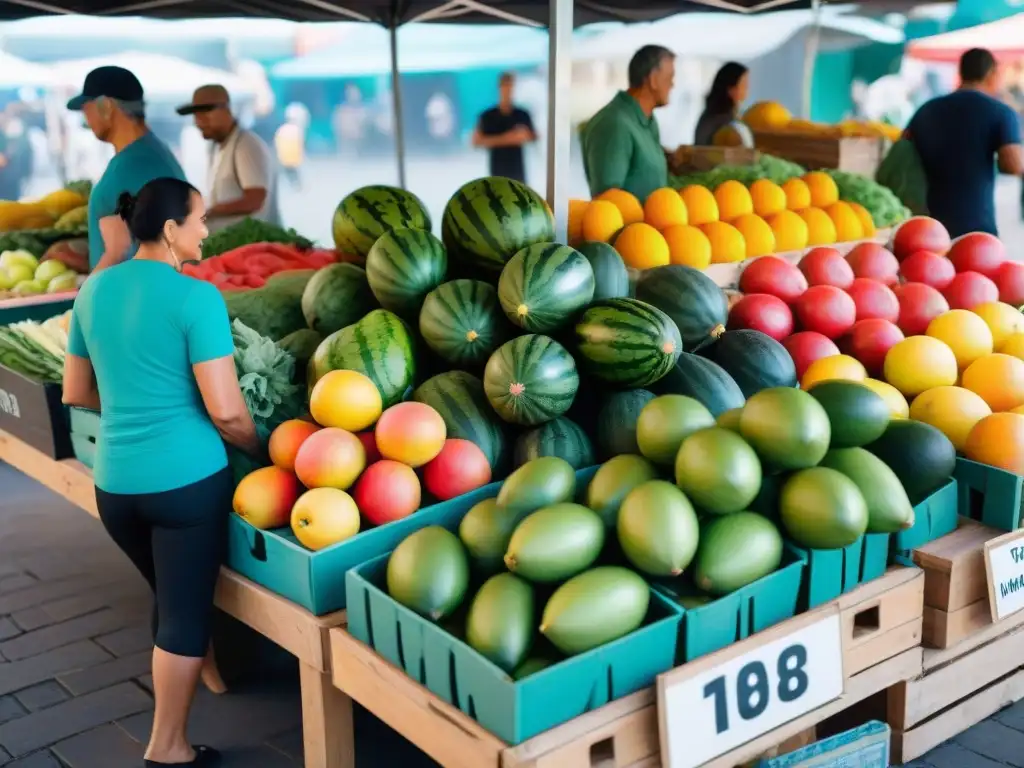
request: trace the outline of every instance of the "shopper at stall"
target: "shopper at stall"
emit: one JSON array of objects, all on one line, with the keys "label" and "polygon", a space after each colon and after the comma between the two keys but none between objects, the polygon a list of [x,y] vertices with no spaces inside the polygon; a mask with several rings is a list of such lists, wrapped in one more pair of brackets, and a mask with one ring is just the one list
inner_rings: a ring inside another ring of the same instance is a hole
[{"label": "shopper at stall", "polygon": [[219,753],[207,747],[190,747],[185,726],[198,680],[222,691],[210,644],[214,591],[226,546],[227,522],[234,485],[224,441],[254,455],[260,450],[256,429],[241,394],[233,359],[234,346],[223,297],[213,285],[181,274],[181,263],[199,258],[202,240],[207,236],[203,198],[190,184],[177,178],[159,178],[144,185],[136,197],[123,192],[116,211],[139,246],[133,258],[94,275],[82,287],[76,299],[70,327],[63,386],[65,403],[101,412],[94,471],[98,512],[105,528],[151,586],[155,594],[153,676],[156,707],[145,766],[177,765],[214,766]]},{"label": "shopper at stall", "polygon": [[481,114],[472,137],[472,143],[474,147],[487,149],[489,154],[489,172],[491,176],[500,176],[526,182],[524,154],[524,145],[537,141],[537,136],[530,113],[513,103],[514,75],[509,71],[499,77],[499,104]]},{"label": "shopper at stall", "polygon": [[718,131],[736,120],[740,104],[747,98],[749,87],[749,70],[744,65],[734,62],[727,62],[717,72],[707,95],[704,110],[698,120],[695,131],[694,146],[711,146],[715,135]]},{"label": "shopper at stall", "polygon": [[222,85],[205,85],[196,90],[190,103],[177,108],[178,115],[194,115],[195,124],[206,140],[212,143],[208,181],[210,207],[207,211],[207,225],[212,233],[248,217],[254,218],[276,224],[280,224],[276,196],[276,165],[270,149],[256,134],[241,127],[232,112],[228,91]]},{"label": "shopper at stall", "polygon": [[651,45],[640,48],[628,64],[628,90],[620,92],[588,121],[581,134],[584,168],[592,197],[615,187],[630,192],[642,201],[655,189],[667,186],[668,157],[660,142],[660,131],[653,113],[656,108],[667,105],[674,82],[675,54],[662,46]]},{"label": "shopper at stall", "polygon": [[1024,167],[1019,118],[1012,109],[996,97],[1000,90],[999,67],[990,51],[983,49],[970,49],[962,55],[959,63],[960,87],[952,93],[932,99],[921,107],[910,121],[905,134],[918,153],[927,183],[927,205],[930,214],[944,224],[953,238],[974,230],[997,234],[995,210],[995,184],[996,168],[1004,174],[1023,175]]}]

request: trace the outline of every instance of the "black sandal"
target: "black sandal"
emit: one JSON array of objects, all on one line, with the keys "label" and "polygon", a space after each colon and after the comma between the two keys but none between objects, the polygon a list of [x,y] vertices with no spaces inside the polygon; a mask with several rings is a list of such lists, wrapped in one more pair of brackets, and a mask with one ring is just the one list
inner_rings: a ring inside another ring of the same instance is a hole
[{"label": "black sandal", "polygon": [[220,764],[221,754],[216,750],[210,747],[202,745],[197,745],[193,747],[196,754],[194,759],[187,763],[161,763],[149,760],[144,760],[144,764],[145,768],[168,768],[171,766],[184,766],[194,768],[214,768]]}]

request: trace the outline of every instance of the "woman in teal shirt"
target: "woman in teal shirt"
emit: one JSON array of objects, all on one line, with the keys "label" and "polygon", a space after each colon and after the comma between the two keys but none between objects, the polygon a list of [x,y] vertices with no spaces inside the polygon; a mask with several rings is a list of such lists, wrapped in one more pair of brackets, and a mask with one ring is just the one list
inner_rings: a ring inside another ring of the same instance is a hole
[{"label": "woman in teal shirt", "polygon": [[155,592],[153,674],[156,712],[145,765],[214,766],[220,757],[214,749],[189,745],[185,726],[197,681],[201,675],[210,688],[222,687],[209,651],[214,591],[224,553],[233,486],[224,440],[254,455],[261,446],[240,390],[233,360],[234,347],[224,301],[215,286],[181,274],[181,263],[199,258],[202,240],[207,236],[203,198],[187,181],[164,177],[147,183],[135,198],[125,192],[117,208],[139,246],[134,258],[90,276],[78,294],[72,315],[64,380],[65,403],[101,411],[94,475],[99,516],[111,536],[148,581]]}]

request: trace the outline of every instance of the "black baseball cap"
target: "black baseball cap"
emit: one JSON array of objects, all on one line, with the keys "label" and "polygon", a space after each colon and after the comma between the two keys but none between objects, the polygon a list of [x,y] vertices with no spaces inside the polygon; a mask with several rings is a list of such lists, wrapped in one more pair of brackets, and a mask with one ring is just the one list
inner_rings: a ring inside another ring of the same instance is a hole
[{"label": "black baseball cap", "polygon": [[92,70],[86,77],[81,94],[68,101],[67,108],[73,111],[80,111],[86,103],[105,97],[141,107],[144,101],[144,92],[141,83],[133,73],[121,67],[113,66],[104,66]]}]

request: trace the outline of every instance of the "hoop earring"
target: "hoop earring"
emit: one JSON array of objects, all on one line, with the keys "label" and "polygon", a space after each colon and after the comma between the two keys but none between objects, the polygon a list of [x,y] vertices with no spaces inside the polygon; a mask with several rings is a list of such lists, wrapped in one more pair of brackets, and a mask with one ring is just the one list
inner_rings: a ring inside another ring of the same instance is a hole
[{"label": "hoop earring", "polygon": [[182,264],[176,253],[174,248],[172,244],[165,238],[165,244],[170,255],[174,262],[173,267],[180,273],[182,269]]}]

